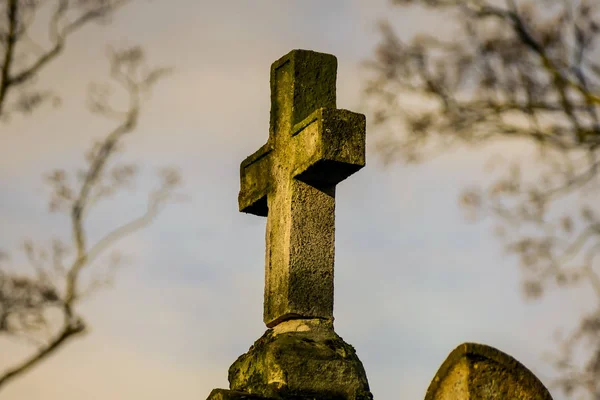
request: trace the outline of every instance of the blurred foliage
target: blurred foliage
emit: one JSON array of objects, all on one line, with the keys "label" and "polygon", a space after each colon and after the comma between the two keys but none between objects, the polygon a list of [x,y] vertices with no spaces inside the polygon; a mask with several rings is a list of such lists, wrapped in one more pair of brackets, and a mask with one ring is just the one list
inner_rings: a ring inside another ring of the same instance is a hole
[{"label": "blurred foliage", "polygon": [[[423,162],[463,146],[475,148],[494,144],[501,140],[534,148],[535,154],[504,164],[500,176],[491,177],[488,187],[467,188],[459,200],[469,217],[492,217],[497,224],[496,230],[508,251],[518,256],[524,273],[523,288],[527,298],[540,298],[551,285],[568,288],[591,288],[600,302],[600,280],[595,259],[600,249],[600,221],[597,207],[600,134],[600,67],[598,41],[600,30],[600,2],[584,0],[495,1],[491,0],[393,0],[392,7],[418,7],[453,22],[455,31],[437,35],[432,31],[421,33],[408,42],[400,40],[389,20],[380,23],[380,41],[366,67],[370,75],[365,92],[376,128],[380,134],[377,150],[385,162]],[[591,312],[583,316],[579,327],[561,342],[559,349],[551,360],[559,374],[555,384],[567,395],[600,400],[600,305],[594,304]],[[577,197],[579,209],[562,212],[560,207],[573,202],[573,196]],[[575,355],[582,349],[585,361]]]},{"label": "blurred foliage", "polygon": [[[47,174],[45,181],[51,191],[49,212],[65,213],[71,228],[71,237],[67,242],[55,236],[47,247],[27,239],[22,246],[32,273],[26,274],[26,268],[15,268],[8,253],[0,251],[0,337],[21,340],[31,346],[31,352],[23,359],[0,373],[0,390],[15,378],[23,375],[74,337],[86,332],[87,324],[77,308],[81,301],[112,282],[116,268],[124,263],[124,256],[113,248],[121,239],[148,225],[165,205],[172,200],[181,178],[176,168],[164,168],[159,171],[159,186],[149,194],[147,208],[143,214],[116,227],[98,241],[90,243],[86,233],[86,217],[96,204],[131,186],[135,181],[138,165],[115,163],[116,155],[123,151],[123,139],[135,131],[145,99],[155,83],[170,71],[164,68],[150,68],[146,65],[144,51],[138,46],[109,51],[110,82],[91,86],[88,102],[90,112],[114,121],[114,128],[95,143],[84,156],[85,161],[82,167],[74,171],[57,169]],[[3,0],[0,4],[0,116],[7,123],[7,117],[17,112],[29,115],[47,100],[58,99],[51,89],[43,89],[36,76],[63,52],[70,36],[92,22],[107,22],[128,0]],[[46,50],[31,39],[29,33],[35,23],[46,24],[51,45]],[[115,107],[110,101],[114,86],[129,99],[125,108]],[[38,18],[42,10],[50,10],[49,19]]]}]

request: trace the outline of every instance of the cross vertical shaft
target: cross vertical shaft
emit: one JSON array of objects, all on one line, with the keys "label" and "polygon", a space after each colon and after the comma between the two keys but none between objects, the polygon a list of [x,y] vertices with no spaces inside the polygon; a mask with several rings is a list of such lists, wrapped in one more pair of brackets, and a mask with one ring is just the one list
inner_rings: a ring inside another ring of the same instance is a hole
[{"label": "cross vertical shaft", "polygon": [[337,61],[334,56],[310,51],[294,50],[274,63],[271,68],[271,114],[268,142],[241,164],[241,187],[239,197],[240,211],[267,216],[266,239],[264,320],[269,328],[285,320],[295,318],[314,318],[333,319],[333,294],[335,185],[365,165],[365,120],[363,115],[335,109],[335,84]]}]

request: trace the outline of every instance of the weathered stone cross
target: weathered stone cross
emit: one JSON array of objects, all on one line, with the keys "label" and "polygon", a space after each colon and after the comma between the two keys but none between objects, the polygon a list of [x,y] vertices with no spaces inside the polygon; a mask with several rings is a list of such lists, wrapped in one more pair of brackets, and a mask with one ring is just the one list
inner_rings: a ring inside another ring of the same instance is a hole
[{"label": "weathered stone cross", "polygon": [[269,328],[285,320],[297,318],[312,318],[333,319],[334,233],[335,185],[365,165],[365,115],[336,109],[336,79],[337,59],[332,55],[303,50],[293,50],[271,65],[271,112],[268,142],[241,163],[241,187],[239,195],[239,211],[267,217],[264,307],[264,322]]}]

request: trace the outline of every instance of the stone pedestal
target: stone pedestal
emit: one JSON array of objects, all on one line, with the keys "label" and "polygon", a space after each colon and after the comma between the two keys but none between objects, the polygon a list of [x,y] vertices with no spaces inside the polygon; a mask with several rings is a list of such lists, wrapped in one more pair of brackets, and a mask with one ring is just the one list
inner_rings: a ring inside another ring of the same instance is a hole
[{"label": "stone pedestal", "polygon": [[353,348],[334,332],[332,321],[317,319],[297,319],[283,322],[265,332],[263,336],[255,342],[248,352],[239,357],[229,369],[230,390],[215,389],[209,396],[208,400],[251,400],[264,398],[277,399],[360,400],[372,400],[373,396],[370,391],[365,371]]}]

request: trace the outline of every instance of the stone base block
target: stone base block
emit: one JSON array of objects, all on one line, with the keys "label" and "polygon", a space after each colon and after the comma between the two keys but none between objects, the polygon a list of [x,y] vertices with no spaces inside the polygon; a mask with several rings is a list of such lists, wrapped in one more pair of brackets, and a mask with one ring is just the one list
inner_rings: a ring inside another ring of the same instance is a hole
[{"label": "stone base block", "polygon": [[213,389],[207,399],[208,400],[274,400],[276,399],[271,399],[256,395],[252,395],[247,393],[229,390],[223,389]]},{"label": "stone base block", "polygon": [[[305,320],[299,319],[282,322],[269,330],[259,339],[254,344],[247,353],[239,357],[229,369],[230,390],[237,392],[269,398],[284,399],[355,400],[372,400],[373,396],[370,391],[365,371],[353,348],[334,332],[332,321],[316,319]],[[228,399],[233,397],[214,397],[215,400]]]}]

